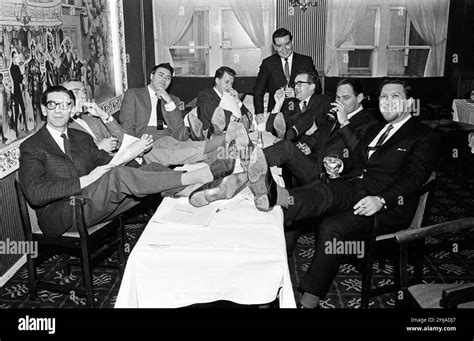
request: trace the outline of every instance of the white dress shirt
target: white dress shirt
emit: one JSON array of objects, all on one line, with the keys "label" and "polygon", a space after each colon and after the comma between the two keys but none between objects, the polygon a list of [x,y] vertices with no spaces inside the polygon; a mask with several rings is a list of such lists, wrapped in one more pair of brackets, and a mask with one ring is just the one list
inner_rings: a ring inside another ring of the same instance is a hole
[{"label": "white dress shirt", "polygon": [[[411,115],[408,115],[405,119],[397,123],[387,123],[384,127],[371,142],[368,147],[374,147],[379,139],[383,134],[386,130],[389,125],[392,125],[393,127],[390,131],[387,137],[382,144],[382,145],[388,141],[395,133],[397,131],[411,118]],[[376,150],[369,150],[368,154],[368,158],[370,158],[375,151]]]},{"label": "white dress shirt", "polygon": [[[293,53],[293,51],[289,57],[287,57],[288,59],[289,71],[289,75],[288,75],[291,79],[292,67]],[[283,72],[285,69],[285,62],[286,64],[285,58],[282,58],[281,56],[281,60]]]},{"label": "white dress shirt", "polygon": [[[65,153],[64,140],[61,136],[63,133],[60,132],[52,128],[47,124],[46,127],[48,131],[49,131],[54,140],[58,145],[63,152]],[[64,133],[69,139],[67,132],[67,128],[66,131]]]},{"label": "white dress shirt", "polygon": [[[157,117],[156,108],[158,100],[158,98],[155,91],[149,86],[148,85],[148,89],[151,101],[151,112],[150,119],[148,123],[148,126],[156,126],[157,124]],[[167,112],[172,111],[176,109],[176,105],[173,101],[165,104],[164,107]],[[168,128],[165,122],[164,121],[163,125],[164,128]]]}]

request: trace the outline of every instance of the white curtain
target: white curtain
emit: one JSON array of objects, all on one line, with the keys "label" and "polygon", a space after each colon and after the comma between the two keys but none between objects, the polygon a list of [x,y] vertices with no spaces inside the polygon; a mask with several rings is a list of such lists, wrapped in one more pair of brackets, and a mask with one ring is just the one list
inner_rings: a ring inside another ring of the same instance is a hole
[{"label": "white curtain", "polygon": [[445,56],[448,19],[449,5],[449,0],[405,0],[408,15],[417,31],[430,47],[424,74],[425,77],[430,77],[443,76],[444,72]]},{"label": "white curtain", "polygon": [[261,49],[261,55],[262,59],[272,55],[272,34],[275,29],[275,0],[228,0],[237,19],[251,40],[257,47]]},{"label": "white curtain", "polygon": [[173,66],[173,62],[169,47],[175,44],[181,38],[188,26],[192,18],[195,7],[195,0],[154,0],[153,4],[154,18],[155,55],[156,64],[160,63],[169,62]]},{"label": "white curtain", "polygon": [[328,2],[326,37],[325,62],[325,76],[338,76],[337,52],[336,49],[340,47],[360,22],[365,14],[366,8],[369,2],[368,0],[333,0]]}]

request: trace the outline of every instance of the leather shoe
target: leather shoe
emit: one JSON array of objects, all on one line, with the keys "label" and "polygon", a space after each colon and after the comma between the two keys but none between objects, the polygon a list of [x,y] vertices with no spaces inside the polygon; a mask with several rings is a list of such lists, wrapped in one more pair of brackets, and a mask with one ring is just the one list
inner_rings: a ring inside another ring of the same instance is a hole
[{"label": "leather shoe", "polygon": [[250,139],[246,130],[243,124],[239,122],[230,122],[228,126],[226,131],[225,138],[226,144],[228,144],[232,141],[235,141],[235,146],[239,152],[242,150],[247,149],[249,144]]},{"label": "leather shoe", "polygon": [[191,138],[194,141],[201,141],[206,140],[202,129],[203,125],[200,119],[194,114],[189,113],[187,117],[188,118],[189,126],[189,130]]},{"label": "leather shoe", "polygon": [[226,123],[226,119],[225,115],[224,110],[223,108],[218,106],[214,111],[214,112],[211,119],[211,123],[212,135],[217,136],[222,135],[225,129]]},{"label": "leather shoe", "polygon": [[276,203],[277,199],[277,185],[274,180],[262,149],[257,147],[252,153],[248,169],[249,186],[254,196],[255,207],[261,211],[270,211]]},{"label": "leather shoe", "polygon": [[277,134],[277,137],[283,139],[285,138],[286,128],[286,123],[284,118],[283,113],[280,112],[275,115],[274,122],[273,121],[274,128]]},{"label": "leather shoe", "polygon": [[233,197],[245,187],[247,183],[247,175],[244,171],[236,174],[232,174],[220,179],[215,180],[200,187],[190,194],[189,199],[190,204],[196,207],[201,207],[218,200],[229,199]]},{"label": "leather shoe", "polygon": [[[222,178],[233,173],[235,167],[236,159],[234,155],[230,155],[233,150],[235,150],[235,140],[232,140],[228,148],[227,153],[221,157],[217,159],[209,165],[211,173],[212,173],[214,180]],[[226,154],[231,153],[228,155]]]}]

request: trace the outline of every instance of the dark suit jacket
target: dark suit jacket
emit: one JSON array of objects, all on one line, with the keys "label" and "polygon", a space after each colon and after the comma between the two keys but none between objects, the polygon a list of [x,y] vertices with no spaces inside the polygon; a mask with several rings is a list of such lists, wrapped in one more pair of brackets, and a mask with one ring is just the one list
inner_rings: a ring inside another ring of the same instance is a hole
[{"label": "dark suit jacket", "polygon": [[[119,118],[120,123],[128,134],[139,138],[144,132],[149,123],[151,112],[151,101],[148,89],[148,86],[143,88],[132,88],[127,90],[123,99],[120,111]],[[188,129],[184,124],[182,112],[180,108],[180,99],[174,95],[170,95],[176,106],[175,110],[168,112],[165,109],[163,100],[161,104],[164,121],[168,127],[164,131],[164,135],[169,135],[181,141],[188,139]]]},{"label": "dark suit jacket", "polygon": [[[197,112],[198,118],[202,121],[203,125],[203,130],[209,129],[211,122],[212,117],[215,109],[219,106],[221,99],[212,87],[201,91],[200,91],[197,97]],[[233,112],[225,110],[224,111],[226,119],[226,128],[229,123]],[[247,115],[249,111],[243,104],[240,108],[242,115]]]},{"label": "dark suit jacket", "polygon": [[430,128],[422,123],[416,118],[412,117],[388,140],[367,159],[367,147],[386,124],[380,123],[371,126],[359,143],[355,150],[355,170],[341,179],[363,175],[362,179],[357,181],[361,184],[368,195],[377,195],[382,197],[386,200],[388,218],[385,222],[390,225],[396,225],[401,221],[405,221],[413,216],[418,200],[416,194],[428,179],[435,168],[439,157],[439,136]]},{"label": "dark suit jacket", "polygon": [[[287,81],[284,72],[280,55],[275,54],[263,60],[258,74],[254,88],[254,102],[255,114],[262,113],[264,112],[264,101],[263,99],[266,92],[269,92],[268,113],[272,110],[275,104],[274,97],[276,90],[287,85]],[[294,80],[298,71],[302,69],[310,68],[317,74],[312,58],[308,56],[303,55],[293,52],[293,56],[292,67],[290,73],[290,81],[289,86],[294,87]]]},{"label": "dark suit jacket", "polygon": [[[117,138],[119,141],[119,148],[122,141],[125,132],[124,128],[114,119],[112,122],[104,124],[102,120],[98,117],[93,116],[89,114],[83,114],[82,118],[87,124],[90,128],[94,134],[96,138],[94,141],[97,144],[104,139],[112,136]],[[88,131],[81,125],[74,120],[72,120],[69,125],[69,128],[76,129],[88,133]]]},{"label": "dark suit jacket", "polygon": [[39,131],[20,145],[20,157],[19,178],[21,186],[29,203],[36,211],[40,228],[44,233],[52,235],[60,235],[72,225],[72,213],[71,207],[66,199],[72,195],[80,195],[81,191],[79,178],[90,173],[96,167],[107,163],[112,159],[107,153],[98,149],[89,134],[73,129],[68,129],[68,133],[73,161],[62,151],[44,125]]},{"label": "dark suit jacket", "polygon": [[343,175],[348,173],[354,169],[355,165],[355,161],[350,151],[353,150],[364,136],[369,128],[378,122],[374,116],[370,111],[363,109],[349,119],[350,123],[342,128],[341,129],[338,121],[331,123],[331,130],[324,132],[325,136],[321,136],[322,143],[319,149],[316,145],[309,156],[312,159],[317,160],[318,168],[321,172],[325,172],[323,165],[323,161],[324,157],[330,154],[336,154],[344,161],[344,168],[341,174]]}]

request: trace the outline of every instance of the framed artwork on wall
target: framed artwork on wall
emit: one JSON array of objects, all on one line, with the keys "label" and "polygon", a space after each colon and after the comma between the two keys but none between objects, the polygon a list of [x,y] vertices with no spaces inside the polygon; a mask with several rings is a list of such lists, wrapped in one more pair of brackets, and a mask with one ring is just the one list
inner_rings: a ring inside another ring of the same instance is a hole
[{"label": "framed artwork on wall", "polygon": [[119,110],[123,96],[127,86],[122,0],[8,0],[0,2],[0,179],[18,169],[19,147],[22,141],[36,132],[44,123],[41,108],[41,96],[44,90],[53,85],[58,85],[69,79],[78,79],[86,86],[88,99],[95,101],[107,112],[112,114]]}]

